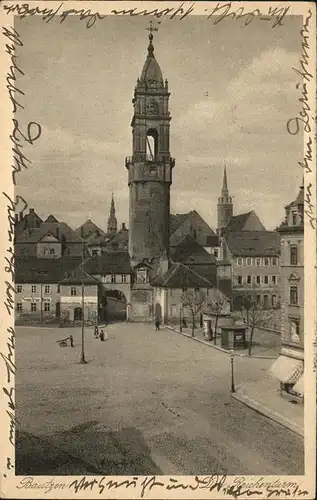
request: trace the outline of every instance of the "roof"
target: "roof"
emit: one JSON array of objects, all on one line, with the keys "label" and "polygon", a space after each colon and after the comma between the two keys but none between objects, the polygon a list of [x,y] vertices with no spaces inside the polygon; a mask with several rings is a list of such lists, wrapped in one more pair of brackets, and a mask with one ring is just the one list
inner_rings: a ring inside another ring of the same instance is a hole
[{"label": "roof", "polygon": [[[152,39],[150,37],[150,45],[149,43],[147,58],[143,67],[140,79],[141,83],[145,82],[150,83],[150,80],[154,80],[159,83],[163,84],[163,77],[161,69],[158,63],[155,58],[154,53],[154,48],[152,43]],[[153,38],[152,34],[149,36]]]},{"label": "roof", "polygon": [[302,185],[300,188],[297,196],[296,199],[286,206],[285,208],[287,208],[293,205],[303,205],[304,203],[304,188]]},{"label": "roof", "polygon": [[203,277],[193,270],[186,266],[181,263],[173,263],[163,277],[157,279],[153,284],[159,286],[170,288],[208,288],[213,287],[213,284],[208,280]]},{"label": "roof", "polygon": [[15,282],[19,284],[22,283],[58,283],[65,278],[66,273],[69,273],[81,264],[82,259],[77,257],[64,257],[60,259],[42,259],[35,257],[16,257],[15,262]]},{"label": "roof", "polygon": [[97,231],[101,234],[105,236],[107,234],[90,219],[87,220],[87,221],[75,230],[76,234],[80,237],[82,233],[84,238],[85,239],[93,234]]},{"label": "roof", "polygon": [[171,249],[171,256],[174,261],[179,262],[184,262],[189,259],[194,260],[202,262],[212,262],[215,260],[213,256],[208,253],[202,246],[189,235],[182,235],[179,239],[179,244],[175,247]]},{"label": "roof", "polygon": [[118,233],[111,238],[108,242],[107,246],[110,248],[112,247],[116,248],[117,247],[121,248],[123,247],[127,249],[128,248],[129,230],[127,229],[120,229]]},{"label": "roof", "polygon": [[217,268],[216,263],[210,264],[185,263],[187,264],[184,265],[190,269],[201,276],[209,281],[215,286],[216,284],[217,278],[216,280]]},{"label": "roof", "polygon": [[207,239],[206,246],[217,247],[215,246],[220,246],[220,242],[219,237],[216,233],[215,235],[207,236]]},{"label": "roof", "polygon": [[189,214],[190,213],[186,213],[184,214],[171,214],[170,217],[170,235],[172,235],[183,223],[187,218]]},{"label": "roof", "polygon": [[237,256],[278,256],[280,252],[280,236],[278,232],[268,231],[242,231],[240,232],[230,232],[225,235],[225,240],[232,255]]},{"label": "roof", "polygon": [[43,222],[39,228],[29,229],[24,230],[16,239],[16,243],[36,243],[40,241],[45,235],[49,233],[56,237],[60,241],[64,240],[68,243],[77,242],[81,242],[82,240],[71,227],[67,224],[63,222],[53,223],[55,222]]},{"label": "roof", "polygon": [[131,270],[129,254],[125,251],[112,251],[99,256],[92,257],[85,262],[85,269],[89,274],[93,275],[118,274],[131,274],[132,270]]},{"label": "roof", "polygon": [[99,230],[97,230],[89,236],[86,241],[88,246],[101,245],[106,245],[106,239],[105,235],[100,233]]},{"label": "roof", "polygon": [[231,231],[235,232],[238,231],[242,231],[244,226],[248,219],[251,213],[252,212],[249,212],[245,213],[234,216],[231,217],[225,229],[227,231]]},{"label": "roof", "polygon": [[54,217],[56,216],[50,215],[49,215],[45,221],[45,223],[50,223],[50,222],[54,223],[58,223],[58,220]]},{"label": "roof", "polygon": [[66,276],[62,279],[60,283],[65,285],[66,284],[80,284],[84,283],[86,285],[88,284],[97,285],[99,282],[85,271],[86,270],[82,268],[82,264],[79,265],[79,266],[72,270],[68,273],[66,273]]}]

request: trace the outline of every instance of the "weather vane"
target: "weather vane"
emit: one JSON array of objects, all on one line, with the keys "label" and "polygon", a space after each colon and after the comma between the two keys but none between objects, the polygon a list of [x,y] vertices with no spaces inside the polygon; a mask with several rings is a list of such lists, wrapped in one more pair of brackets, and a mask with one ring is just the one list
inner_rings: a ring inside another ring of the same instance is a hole
[{"label": "weather vane", "polygon": [[152,33],[159,30],[157,29],[159,28],[153,27],[152,22],[151,20],[149,21],[150,25],[148,28],[145,29],[150,32],[150,37],[153,37]]}]

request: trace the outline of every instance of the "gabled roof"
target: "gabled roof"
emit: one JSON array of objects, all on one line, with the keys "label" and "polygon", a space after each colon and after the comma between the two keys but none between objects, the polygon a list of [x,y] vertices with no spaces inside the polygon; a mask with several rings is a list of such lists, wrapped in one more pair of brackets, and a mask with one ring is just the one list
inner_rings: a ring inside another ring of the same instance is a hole
[{"label": "gabled roof", "polygon": [[47,232],[39,241],[41,242],[45,241],[50,242],[59,242],[59,239],[52,234],[51,232]]},{"label": "gabled roof", "polygon": [[28,283],[58,283],[64,278],[66,273],[69,273],[81,264],[81,258],[75,257],[63,257],[60,259],[49,259],[33,257],[16,257],[15,262],[15,283],[19,284]]},{"label": "gabled roof", "polygon": [[170,234],[172,235],[183,223],[187,218],[189,214],[190,213],[187,213],[183,214],[170,214]]},{"label": "gabled roof", "polygon": [[40,241],[47,233],[50,233],[56,237],[60,241],[64,240],[68,243],[82,242],[82,240],[71,227],[67,224],[63,222],[54,223],[43,222],[39,228],[24,230],[16,239],[16,243],[36,243]]},{"label": "gabled roof", "polygon": [[246,224],[248,223],[249,219],[253,218],[253,221],[257,223],[257,228],[251,230],[261,231],[265,231],[265,228],[256,214],[253,210],[252,211],[234,216],[231,217],[224,231],[226,232],[230,231],[235,232],[247,230]]},{"label": "gabled roof", "polygon": [[47,223],[58,223],[58,220],[54,217],[56,216],[50,215],[49,215],[45,221]]},{"label": "gabled roof", "polygon": [[87,220],[87,221],[75,230],[76,234],[79,236],[83,235],[84,239],[86,239],[96,232],[97,230],[101,235],[106,236],[106,233],[90,219]]},{"label": "gabled roof", "polygon": [[84,267],[87,272],[91,275],[121,274],[129,274],[132,272],[130,264],[130,260],[128,252],[124,251],[110,251],[102,255],[93,257],[87,260]]},{"label": "gabled roof", "polygon": [[242,231],[240,232],[228,232],[224,237],[229,250],[233,256],[253,256],[257,257],[264,256],[278,256],[280,252],[280,236],[278,232],[268,231]]},{"label": "gabled roof", "polygon": [[128,248],[129,230],[127,229],[120,229],[118,233],[111,238],[107,243],[108,248],[114,248],[118,247],[118,248],[122,247],[127,249]]},{"label": "gabled roof", "polygon": [[213,284],[208,280],[203,277],[193,270],[186,266],[181,263],[173,263],[163,277],[156,279],[153,285],[165,287],[170,288],[208,288],[213,287]]}]

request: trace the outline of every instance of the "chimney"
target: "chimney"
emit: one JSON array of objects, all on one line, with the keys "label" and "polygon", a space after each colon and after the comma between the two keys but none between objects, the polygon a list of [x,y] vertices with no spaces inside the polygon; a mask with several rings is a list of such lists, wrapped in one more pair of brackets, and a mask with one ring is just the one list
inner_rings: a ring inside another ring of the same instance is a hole
[{"label": "chimney", "polygon": [[83,232],[84,234],[83,227],[84,226],[81,226],[80,230],[81,238],[83,238]]},{"label": "chimney", "polygon": [[124,223],[122,223],[122,230],[126,230],[126,224]]},{"label": "chimney", "polygon": [[23,218],[23,211],[19,213],[19,220],[21,221]]},{"label": "chimney", "polygon": [[34,208],[30,208],[29,211],[30,214],[34,214]]}]

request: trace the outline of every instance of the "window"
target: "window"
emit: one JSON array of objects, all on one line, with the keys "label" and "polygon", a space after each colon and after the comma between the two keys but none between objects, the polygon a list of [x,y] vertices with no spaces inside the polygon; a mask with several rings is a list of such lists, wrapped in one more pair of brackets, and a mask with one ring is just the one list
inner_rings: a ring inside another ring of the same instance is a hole
[{"label": "window", "polygon": [[299,319],[291,318],[289,319],[290,327],[290,333],[292,342],[299,343],[300,339],[300,323]]},{"label": "window", "polygon": [[256,301],[257,305],[260,305],[261,303],[261,295],[257,295],[256,297]]},{"label": "window", "polygon": [[276,275],[272,275],[272,283],[275,284],[277,283],[277,276]]},{"label": "window", "polygon": [[50,310],[50,304],[49,302],[45,302],[44,305],[44,310],[45,312],[49,312]]},{"label": "window", "polygon": [[277,297],[276,295],[272,295],[272,306],[274,309],[277,305]]},{"label": "window", "polygon": [[49,255],[54,255],[55,253],[55,249],[54,248],[50,248],[49,253],[51,254]]},{"label": "window", "polygon": [[182,288],[182,292],[184,293],[187,292],[187,288]]},{"label": "window", "polygon": [[252,264],[252,257],[251,259],[250,257],[246,259],[246,264],[247,266],[251,266]]},{"label": "window", "polygon": [[268,295],[264,295],[264,301],[263,305],[264,309],[268,309],[269,307],[269,297]]},{"label": "window", "polygon": [[45,285],[44,289],[44,293],[47,294],[51,293],[50,292],[50,285]]},{"label": "window", "polygon": [[247,284],[251,284],[252,282],[252,278],[249,274],[249,276],[247,276]]},{"label": "window", "polygon": [[261,284],[261,276],[256,276],[256,282],[257,284]]},{"label": "window", "polygon": [[214,255],[217,259],[219,255],[219,250],[218,249],[214,249]]},{"label": "window", "polygon": [[296,285],[291,285],[290,288],[290,304],[293,305],[298,305],[298,289]]},{"label": "window", "polygon": [[297,265],[298,263],[298,250],[297,246],[292,245],[290,248],[290,264],[293,265]]},{"label": "window", "polygon": [[16,289],[17,293],[22,293],[23,291],[23,286],[21,285],[17,285]]},{"label": "window", "polygon": [[256,258],[256,266],[260,267],[261,265],[261,258]]},{"label": "window", "polygon": [[242,276],[237,276],[237,281],[238,285],[242,285]]},{"label": "window", "polygon": [[195,288],[195,292],[199,292],[200,289],[199,288]]},{"label": "window", "polygon": [[71,286],[71,291],[70,289],[71,293],[71,296],[76,296],[77,294],[77,290],[76,286]]},{"label": "window", "polygon": [[111,281],[112,283],[116,283],[116,275],[111,275]]},{"label": "window", "polygon": [[240,257],[238,257],[236,261],[238,266],[242,266],[243,262],[243,259]]},{"label": "window", "polygon": [[264,284],[268,284],[269,280],[268,276],[264,276]]},{"label": "window", "polygon": [[293,226],[297,224],[297,212],[298,211],[294,210],[292,212],[292,224]]},{"label": "window", "polygon": [[35,302],[31,302],[31,312],[36,312],[37,308],[37,304]]},{"label": "window", "polygon": [[19,302],[17,303],[16,304],[16,311],[18,312],[22,312],[22,304],[23,303]]},{"label": "window", "polygon": [[60,286],[58,283],[57,288],[57,293],[60,293]]},{"label": "window", "polygon": [[98,254],[98,250],[94,249],[93,251],[92,249],[92,256],[97,256]]},{"label": "window", "polygon": [[126,275],[125,274],[121,276],[122,283],[126,283]]},{"label": "window", "polygon": [[31,293],[36,293],[36,287],[37,286],[33,285],[31,287]]},{"label": "window", "polygon": [[266,256],[264,259],[264,266],[269,266],[269,260]]},{"label": "window", "polygon": [[44,251],[44,255],[48,255],[49,253],[49,249],[46,249],[45,247]]},{"label": "window", "polygon": [[272,259],[272,266],[277,266],[277,259],[278,258],[274,257]]}]

